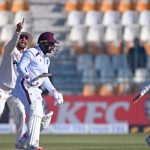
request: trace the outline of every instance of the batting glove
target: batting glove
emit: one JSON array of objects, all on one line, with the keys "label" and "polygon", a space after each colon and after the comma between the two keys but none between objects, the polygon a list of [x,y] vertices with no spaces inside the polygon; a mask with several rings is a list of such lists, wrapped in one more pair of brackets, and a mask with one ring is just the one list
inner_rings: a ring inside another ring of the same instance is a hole
[{"label": "batting glove", "polygon": [[63,97],[62,94],[58,92],[57,92],[55,89],[52,93],[53,96],[55,101],[54,104],[55,106],[60,105],[62,104],[64,100],[63,101]]}]

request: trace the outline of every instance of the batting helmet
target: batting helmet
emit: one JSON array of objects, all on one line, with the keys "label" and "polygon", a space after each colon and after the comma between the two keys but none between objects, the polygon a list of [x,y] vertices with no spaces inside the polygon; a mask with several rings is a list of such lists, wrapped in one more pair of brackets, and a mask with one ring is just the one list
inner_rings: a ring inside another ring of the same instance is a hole
[{"label": "batting helmet", "polygon": [[54,33],[49,32],[45,32],[41,34],[38,39],[38,44],[43,44],[41,43],[45,44],[54,43],[52,44],[58,43],[60,42],[56,41],[55,36],[54,38]]},{"label": "batting helmet", "polygon": [[59,51],[59,46],[56,46],[55,43],[60,43],[57,41],[56,40],[54,36],[54,33],[49,32],[45,32],[41,34],[38,39],[38,42],[37,42],[39,45],[44,54],[53,52],[54,55],[57,55]]}]

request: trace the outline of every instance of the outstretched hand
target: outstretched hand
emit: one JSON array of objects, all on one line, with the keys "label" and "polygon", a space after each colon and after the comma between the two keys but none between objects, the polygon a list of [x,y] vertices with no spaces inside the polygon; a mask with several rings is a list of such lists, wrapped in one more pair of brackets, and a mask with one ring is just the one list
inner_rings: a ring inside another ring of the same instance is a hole
[{"label": "outstretched hand", "polygon": [[22,22],[20,22],[18,23],[16,28],[16,32],[21,32],[21,31],[23,27],[24,21],[26,19],[23,18]]},{"label": "outstretched hand", "polygon": [[142,95],[138,94],[133,98],[133,103],[135,104],[139,99],[141,96]]}]

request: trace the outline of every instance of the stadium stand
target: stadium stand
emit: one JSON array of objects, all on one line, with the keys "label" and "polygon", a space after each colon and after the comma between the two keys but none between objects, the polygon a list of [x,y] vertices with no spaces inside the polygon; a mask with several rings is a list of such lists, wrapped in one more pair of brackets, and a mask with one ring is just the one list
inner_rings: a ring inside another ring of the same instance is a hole
[{"label": "stadium stand", "polygon": [[4,43],[8,42],[8,40],[10,40],[14,33],[15,25],[13,24],[8,24],[4,26],[1,31],[0,38],[1,42],[5,42]]},{"label": "stadium stand", "polygon": [[2,60],[3,56],[2,58],[4,49],[3,46],[4,48],[4,43],[2,41],[0,44],[0,65],[2,61]]},{"label": "stadium stand", "polygon": [[122,26],[118,24],[119,25],[112,25],[107,27],[105,32],[104,39],[105,37],[105,42],[116,42],[116,40],[118,44],[119,43],[122,41]]},{"label": "stadium stand", "polygon": [[116,4],[117,4],[115,0],[102,0],[101,3],[100,7],[99,8],[100,11],[103,12],[113,11],[116,10]]},{"label": "stadium stand", "polygon": [[94,42],[98,44],[99,43],[104,41],[104,37],[103,39],[105,31],[105,27],[102,25],[94,25],[90,27],[89,26],[87,33],[87,42]]},{"label": "stadium stand", "polygon": [[97,87],[97,93],[96,91],[97,95],[102,96],[111,96],[115,94],[114,89],[114,85],[111,83],[104,83],[100,85]]},{"label": "stadium stand", "polygon": [[[58,57],[59,59],[52,57],[51,71],[55,73],[57,78],[53,77],[53,82],[57,85],[60,90],[70,94],[74,89],[79,94],[87,95],[98,94],[107,95],[115,93],[119,90],[118,94],[123,94],[123,91],[128,93],[131,86],[127,80],[127,78],[123,76],[121,77],[120,69],[123,68],[128,72],[128,66],[126,60],[127,55],[131,47],[134,47],[133,42],[135,38],[139,38],[145,49],[147,56],[147,68],[149,71],[150,41],[149,35],[150,29],[149,27],[150,23],[150,4],[149,0],[100,0],[87,0],[83,1],[79,0],[36,0],[16,0],[10,1],[2,0],[0,3],[0,16],[1,20],[0,25],[0,44],[8,41],[12,34],[14,24],[25,18],[24,30],[32,33],[35,41],[36,41],[40,33],[48,30],[54,32],[62,47],[61,52]],[[112,69],[112,77],[110,77],[113,83],[107,82],[105,77],[107,71],[103,68],[109,68],[110,73]],[[95,78],[104,83],[95,84]],[[69,82],[72,82],[74,86],[68,87],[70,86]],[[61,76],[62,74],[65,80],[61,80]],[[130,77],[130,72],[126,74]],[[117,79],[113,79],[115,74]],[[117,82],[117,86],[113,85]],[[65,89],[63,86],[66,84]]]},{"label": "stadium stand", "polygon": [[76,42],[71,42],[70,49],[70,50],[74,55],[78,56],[78,55],[87,53],[87,51],[88,51],[86,47],[88,46],[86,44],[85,46],[85,41],[78,41]]},{"label": "stadium stand", "polygon": [[72,42],[81,42],[79,41],[83,42],[87,41],[86,40],[87,29],[85,25],[80,25],[76,26],[72,27],[72,28],[69,35],[69,40]]},{"label": "stadium stand", "polygon": [[30,11],[27,11],[21,10],[17,12],[16,11],[14,18],[14,24],[16,24],[21,20],[22,20],[23,17],[25,19],[25,23],[30,24],[32,20],[32,15]]},{"label": "stadium stand", "polygon": [[72,27],[75,26],[82,24],[83,24],[84,20],[84,13],[80,11],[74,10],[76,11],[73,11],[68,14],[67,20],[66,24],[67,22],[67,25]]},{"label": "stadium stand", "polygon": [[82,84],[80,76],[78,73],[76,63],[76,58],[75,56],[70,54],[70,50],[68,49],[63,49],[59,54],[56,59],[55,57],[52,57],[51,62],[51,64],[49,70],[53,74],[52,81],[55,84],[56,88],[63,92],[67,94],[77,94],[81,93],[82,89]]},{"label": "stadium stand", "polygon": [[84,69],[82,75],[81,80],[83,84],[86,84],[93,85],[95,80],[94,81],[95,77],[95,76],[94,72],[95,74],[94,69],[92,65],[91,67],[87,68]]},{"label": "stadium stand", "polygon": [[112,56],[121,54],[123,51],[123,47],[122,49],[123,45],[121,41],[114,40],[116,41],[107,42],[105,48],[106,46],[106,51],[108,55],[112,55]]},{"label": "stadium stand", "polygon": [[94,57],[95,57],[100,54],[103,53],[104,50],[106,46],[103,42],[104,41],[95,42],[97,41],[92,42],[94,41],[91,42],[91,41],[87,43],[87,47],[89,47],[87,49],[90,54]]},{"label": "stadium stand", "polygon": [[141,84],[145,82],[149,79],[149,71],[145,68],[138,68],[135,70],[135,74],[134,79],[133,79],[136,84]]},{"label": "stadium stand", "polygon": [[143,42],[149,41],[150,37],[149,39],[150,30],[150,26],[142,26],[141,29],[140,36],[140,40]]},{"label": "stadium stand", "polygon": [[97,10],[98,8],[98,0],[84,0],[83,2],[82,11],[85,12],[92,11],[93,10]]},{"label": "stadium stand", "polygon": [[80,10],[81,8],[81,4],[79,0],[67,0],[67,2],[65,4],[65,11],[70,12],[74,10]]},{"label": "stadium stand", "polygon": [[117,82],[120,83],[129,81],[132,82],[133,74],[131,70],[130,70],[128,66],[127,66],[123,68],[119,68],[117,71]]},{"label": "stadium stand", "polygon": [[[143,42],[143,46],[144,46],[145,50],[146,51],[147,57],[149,57],[150,56],[150,42],[148,40],[144,42]],[[148,58],[148,59],[150,59]],[[148,67],[148,68],[150,68]]]},{"label": "stadium stand", "polygon": [[118,9],[118,11],[123,12],[125,12],[129,10],[134,10],[135,8],[134,9],[135,5],[134,0],[119,0]]},{"label": "stadium stand", "polygon": [[150,72],[150,56],[148,54],[147,59],[147,63],[146,67]]},{"label": "stadium stand", "polygon": [[113,69],[117,71],[118,73],[118,69],[119,70],[123,68],[127,68],[127,64],[128,66],[127,61],[126,55],[122,54],[117,54],[119,55],[113,55],[112,58],[112,65]]},{"label": "stadium stand", "polygon": [[124,26],[131,26],[137,24],[138,20],[138,13],[136,11],[132,10],[127,10],[129,11],[125,11],[122,15],[121,20],[121,24]]},{"label": "stadium stand", "polygon": [[100,71],[101,69],[110,68],[111,66],[111,62],[110,57],[106,54],[99,54],[101,55],[97,55],[95,59],[94,66],[97,71]]},{"label": "stadium stand", "polygon": [[7,11],[9,9],[9,5],[8,1],[4,0],[1,0],[0,3],[0,11]]},{"label": "stadium stand", "polygon": [[9,11],[5,11],[7,10],[3,11],[0,11],[0,16],[1,20],[0,23],[0,27],[2,27],[8,24],[12,24],[13,23],[14,15]]},{"label": "stadium stand", "polygon": [[148,0],[137,0],[136,6],[136,10],[139,12],[146,11],[144,10],[149,10],[150,8],[150,1]]},{"label": "stadium stand", "polygon": [[109,67],[110,68],[106,68],[100,69],[99,83],[105,84],[106,83],[111,83],[115,82],[116,78],[116,74],[114,69]]},{"label": "stadium stand", "polygon": [[145,11],[140,12],[139,16],[138,23],[140,26],[149,26],[150,24],[150,11],[149,10],[145,10]]},{"label": "stadium stand", "polygon": [[130,26],[126,26],[124,29],[123,36],[123,40],[126,42],[130,42],[131,40],[131,42],[137,37],[139,37],[140,33],[140,26],[137,24]]},{"label": "stadium stand", "polygon": [[118,69],[117,72],[117,80],[116,78],[117,82],[116,89],[116,94],[121,95],[130,94],[134,91],[132,91],[133,79],[133,74],[131,70],[130,70],[128,66],[126,66],[126,67]]},{"label": "stadium stand", "polygon": [[15,13],[19,11],[26,10],[28,11],[29,9],[29,1],[27,0],[14,0],[12,1],[11,10],[14,14]]},{"label": "stadium stand", "polygon": [[94,61],[93,63],[93,59],[91,55],[87,53],[83,54],[82,54],[77,57],[77,64],[76,62],[77,66],[77,70],[82,73],[84,70],[89,70],[87,69],[93,67]]},{"label": "stadium stand", "polygon": [[100,25],[102,22],[102,13],[98,11],[90,10],[92,11],[88,11],[85,16],[85,25],[87,26]]},{"label": "stadium stand", "polygon": [[91,84],[84,84],[83,86],[82,95],[85,96],[93,96],[96,94],[95,90],[96,92],[95,88],[96,89],[95,85]]},{"label": "stadium stand", "polygon": [[120,13],[117,11],[107,11],[109,12],[105,12],[103,16],[103,25],[108,26],[110,26],[115,25],[120,23]]}]

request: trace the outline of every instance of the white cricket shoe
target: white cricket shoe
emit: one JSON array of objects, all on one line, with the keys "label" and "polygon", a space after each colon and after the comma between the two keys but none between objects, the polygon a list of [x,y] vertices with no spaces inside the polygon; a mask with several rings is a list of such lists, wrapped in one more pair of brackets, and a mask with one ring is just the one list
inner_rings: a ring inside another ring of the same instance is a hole
[{"label": "white cricket shoe", "polygon": [[45,115],[42,119],[41,124],[41,130],[42,130],[48,127],[51,121],[52,115],[53,115],[53,111],[51,111]]},{"label": "white cricket shoe", "polygon": [[145,140],[150,147],[150,134]]}]

